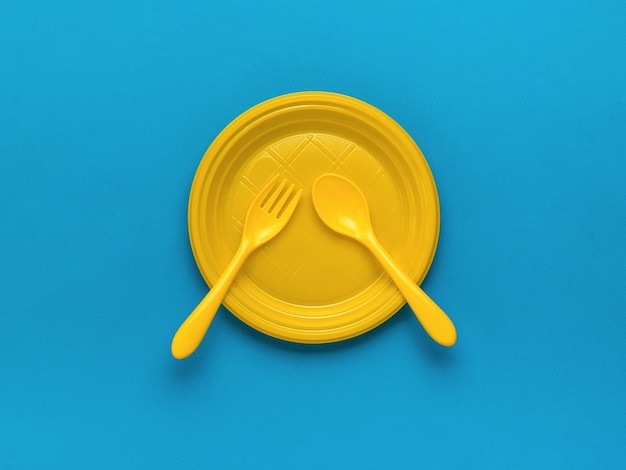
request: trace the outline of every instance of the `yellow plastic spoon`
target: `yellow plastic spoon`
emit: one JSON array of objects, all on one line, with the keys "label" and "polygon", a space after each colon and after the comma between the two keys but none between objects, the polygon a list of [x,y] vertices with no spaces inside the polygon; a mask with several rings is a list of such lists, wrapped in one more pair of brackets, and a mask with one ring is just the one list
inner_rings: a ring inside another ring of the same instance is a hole
[{"label": "yellow plastic spoon", "polygon": [[395,283],[427,333],[438,343],[444,346],[453,346],[458,338],[455,327],[450,319],[436,303],[396,264],[377,239],[372,228],[367,200],[362,192],[353,182],[346,178],[335,174],[324,174],[318,178],[314,184],[312,194],[314,207],[321,220],[330,228],[335,231],[358,241],[371,251]]}]

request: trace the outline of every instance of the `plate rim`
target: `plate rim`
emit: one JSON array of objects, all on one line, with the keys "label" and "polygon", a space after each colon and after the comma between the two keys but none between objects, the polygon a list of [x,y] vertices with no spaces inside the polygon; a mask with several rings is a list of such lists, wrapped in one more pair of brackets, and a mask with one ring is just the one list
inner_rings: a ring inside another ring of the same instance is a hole
[{"label": "plate rim", "polygon": [[[207,285],[212,286],[210,277],[203,267],[204,262],[199,254],[199,237],[194,214],[204,181],[210,180],[220,166],[212,160],[220,153],[224,153],[229,144],[252,123],[275,112],[297,106],[313,105],[336,106],[358,113],[373,125],[385,125],[385,131],[393,131],[393,138],[406,145],[419,157],[428,177],[428,186],[431,190],[431,199],[434,228],[431,250],[425,265],[418,274],[410,274],[417,284],[421,283],[432,265],[439,241],[440,227],[440,209],[438,193],[433,174],[421,150],[402,126],[381,110],[366,102],[350,96],[326,91],[303,91],[278,96],[264,101],[246,110],[233,119],[215,138],[205,152],[199,163],[192,182],[188,206],[188,231],[190,243],[195,262]],[[224,299],[223,304],[233,315],[249,326],[270,336],[286,341],[300,343],[328,343],[342,341],[365,333],[382,324],[402,308],[405,302],[397,291],[397,295],[390,296],[375,314],[366,315],[358,321],[349,323],[340,328],[321,330],[294,328],[269,322],[262,317],[252,318],[238,310],[238,306],[246,308],[241,302],[228,295]],[[384,310],[385,314],[376,313]]]}]

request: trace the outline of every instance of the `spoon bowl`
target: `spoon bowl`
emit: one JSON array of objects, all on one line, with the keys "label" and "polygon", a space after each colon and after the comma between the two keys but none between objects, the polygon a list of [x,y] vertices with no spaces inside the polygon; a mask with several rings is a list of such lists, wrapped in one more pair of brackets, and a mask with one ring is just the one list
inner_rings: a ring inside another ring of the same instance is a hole
[{"label": "spoon bowl", "polygon": [[317,179],[313,188],[313,202],[317,213],[324,223],[335,231],[343,235],[359,240],[371,230],[369,207],[365,196],[359,188],[348,180],[338,175],[326,174]]}]

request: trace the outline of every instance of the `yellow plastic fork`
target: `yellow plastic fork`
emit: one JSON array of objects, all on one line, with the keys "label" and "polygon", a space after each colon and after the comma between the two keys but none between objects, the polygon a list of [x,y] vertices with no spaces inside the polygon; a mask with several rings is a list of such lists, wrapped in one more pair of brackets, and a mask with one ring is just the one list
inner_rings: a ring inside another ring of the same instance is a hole
[{"label": "yellow plastic fork", "polygon": [[247,257],[257,248],[266,243],[282,231],[293,214],[302,194],[301,188],[294,195],[294,184],[286,189],[287,179],[276,185],[277,175],[268,182],[251,203],[244,224],[242,238],[238,249],[233,258],[218,280],[212,287],[209,292],[182,324],[174,335],[171,346],[172,355],[177,359],[184,359],[193,353],[201,343],[226,293]]}]

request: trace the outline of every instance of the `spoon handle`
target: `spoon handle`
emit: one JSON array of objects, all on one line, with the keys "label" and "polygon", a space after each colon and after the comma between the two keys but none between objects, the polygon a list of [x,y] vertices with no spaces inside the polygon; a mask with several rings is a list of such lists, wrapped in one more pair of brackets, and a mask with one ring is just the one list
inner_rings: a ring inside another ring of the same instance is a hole
[{"label": "spoon handle", "polygon": [[371,239],[363,240],[365,244],[379,261],[396,285],[427,333],[438,343],[444,346],[453,346],[457,339],[456,329],[451,320],[437,304],[396,264],[372,233]]},{"label": "spoon handle", "polygon": [[208,293],[180,326],[174,336],[171,345],[171,353],[177,359],[184,359],[193,353],[198,347],[202,341],[225,295],[246,258],[247,258],[248,252],[242,244],[229,264],[218,280],[212,287]]}]

